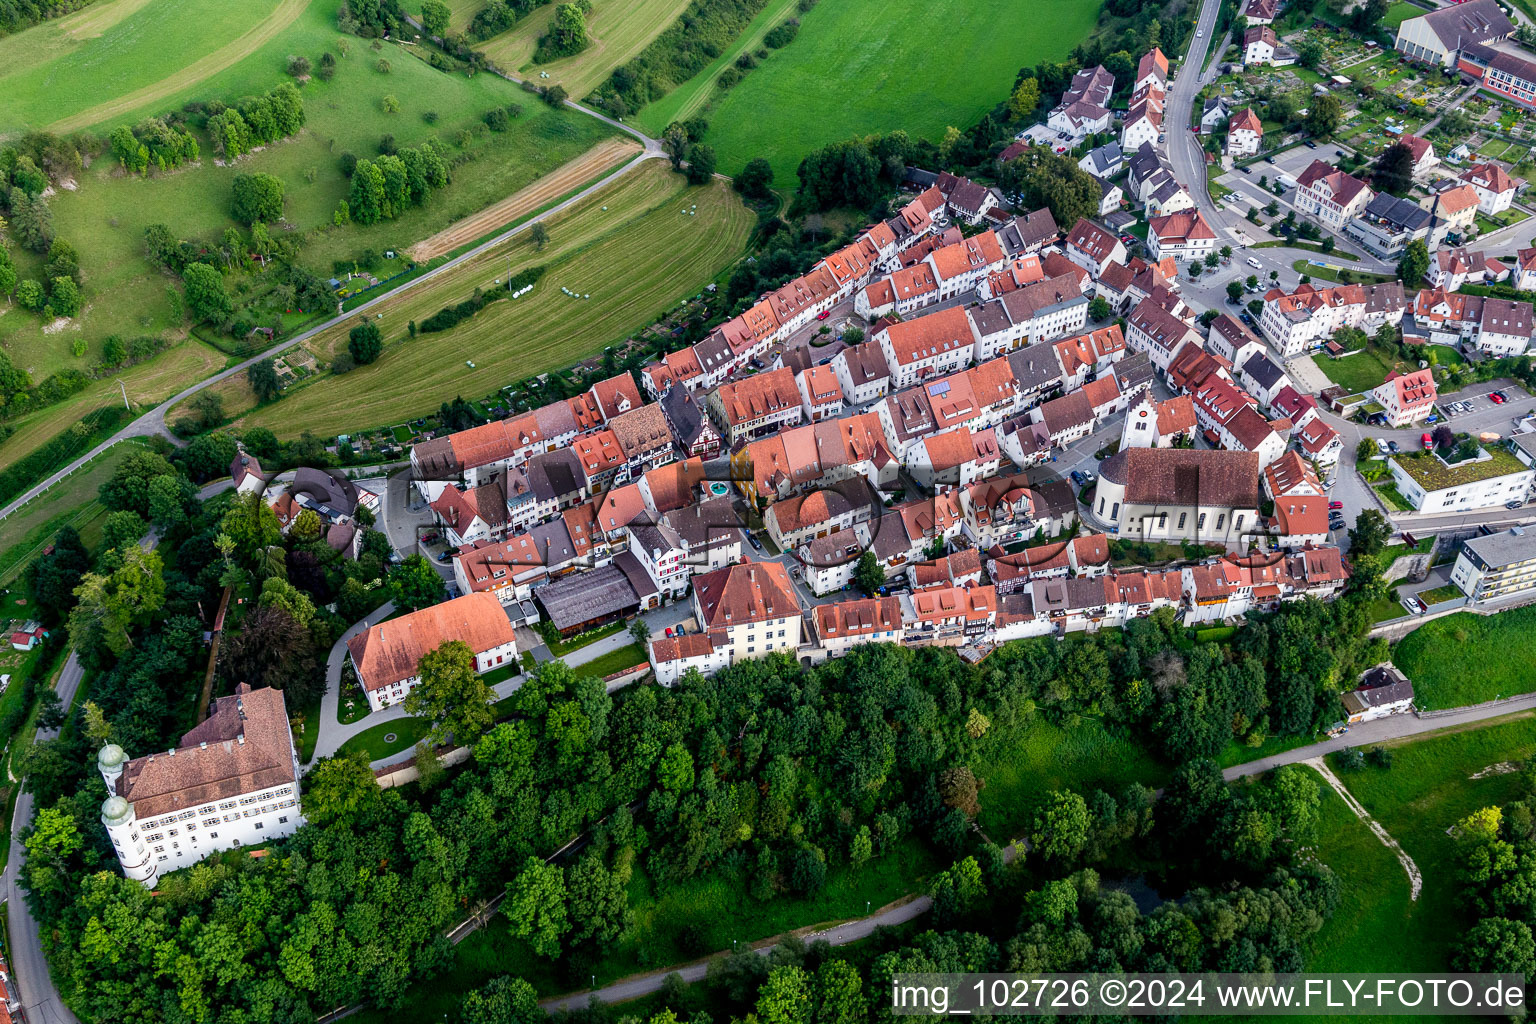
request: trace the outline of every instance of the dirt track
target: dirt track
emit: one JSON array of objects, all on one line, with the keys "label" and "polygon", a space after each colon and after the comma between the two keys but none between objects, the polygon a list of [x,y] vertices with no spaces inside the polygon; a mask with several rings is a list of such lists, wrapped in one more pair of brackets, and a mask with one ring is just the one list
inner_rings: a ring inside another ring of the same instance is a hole
[{"label": "dirt track", "polygon": [[409,251],[410,256],[420,263],[449,252],[495,231],[553,202],[641,152],[643,148],[631,138],[613,138],[604,141],[510,196],[458,222],[413,246]]}]

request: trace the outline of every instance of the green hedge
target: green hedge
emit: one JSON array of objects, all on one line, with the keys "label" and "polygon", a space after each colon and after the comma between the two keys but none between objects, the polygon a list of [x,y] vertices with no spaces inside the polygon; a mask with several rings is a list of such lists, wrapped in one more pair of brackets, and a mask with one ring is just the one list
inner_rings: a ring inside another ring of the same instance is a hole
[{"label": "green hedge", "polygon": [[444,307],[420,324],[417,329],[424,334],[447,330],[470,318],[490,303],[506,297],[525,286],[535,283],[545,272],[544,266],[534,266],[526,269],[513,276],[506,285],[485,293],[477,289],[471,298],[450,307]]}]

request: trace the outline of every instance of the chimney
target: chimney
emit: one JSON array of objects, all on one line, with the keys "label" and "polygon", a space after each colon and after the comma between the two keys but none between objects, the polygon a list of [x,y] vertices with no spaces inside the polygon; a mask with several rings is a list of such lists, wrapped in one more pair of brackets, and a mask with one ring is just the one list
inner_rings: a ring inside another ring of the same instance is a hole
[{"label": "chimney", "polygon": [[245,738],[243,730],[237,735],[237,742],[241,745],[245,745]]}]

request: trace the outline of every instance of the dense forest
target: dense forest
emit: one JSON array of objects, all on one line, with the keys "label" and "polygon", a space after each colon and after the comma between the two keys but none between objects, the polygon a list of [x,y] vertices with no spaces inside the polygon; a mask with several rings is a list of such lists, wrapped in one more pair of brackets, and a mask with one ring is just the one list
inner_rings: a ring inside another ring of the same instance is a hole
[{"label": "dense forest", "polygon": [[91,5],[96,0],[0,0],[0,37],[50,19],[59,17]]}]

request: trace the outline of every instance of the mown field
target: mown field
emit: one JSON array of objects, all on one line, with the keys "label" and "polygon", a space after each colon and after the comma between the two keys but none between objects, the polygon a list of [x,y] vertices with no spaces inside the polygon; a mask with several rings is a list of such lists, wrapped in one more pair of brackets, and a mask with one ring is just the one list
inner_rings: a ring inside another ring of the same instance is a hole
[{"label": "mown field", "polygon": [[[539,37],[546,32],[555,12],[555,3],[540,7],[509,31],[475,45],[507,73],[539,81],[539,85],[562,85],[572,97],[583,97],[608,77],[612,70],[630,60],[678,18],[691,0],[594,0],[587,21],[590,45],[577,55],[542,64],[532,63]],[[469,9],[465,24],[481,5]],[[548,80],[539,77],[541,72],[549,74]]]},{"label": "mown field", "polygon": [[[939,138],[946,125],[967,126],[1006,97],[1019,67],[1065,56],[1097,24],[1098,0],[1034,0],[1023,17],[1020,6],[1007,0],[840,0],[821,4],[804,15],[798,37],[747,74],[707,115],[712,126],[705,140],[716,148],[722,173],[734,173],[756,156],[771,161],[778,186],[792,186],[797,165],[805,153],[829,142],[872,132],[904,129],[915,137]],[[711,76],[699,75],[664,101],[666,111],[685,109],[702,90],[718,93]],[[652,115],[642,111],[639,122],[654,128]]]},{"label": "mown field", "polygon": [[109,0],[0,40],[0,134],[47,127],[65,133],[107,119],[125,103],[148,104],[197,83],[242,59],[302,13],[307,0]]},{"label": "mown field", "polygon": [[[568,365],[620,340],[708,281],[739,256],[755,220],[725,183],[690,188],[661,161],[652,161],[551,220],[549,245],[539,253],[526,233],[373,309],[389,344],[378,363],[302,386],[273,404],[250,411],[255,402],[242,374],[218,386],[231,413],[244,412],[241,424],[269,426],[281,436],[295,436],[306,428],[325,435],[398,422],[432,410],[457,395],[476,397],[530,374]],[[491,288],[507,274],[538,263],[549,269],[530,295],[494,303],[458,328],[405,341],[408,324],[467,298],[476,287]],[[325,364],[345,346],[349,323],[305,342]],[[562,286],[593,297],[576,300],[561,293]],[[697,203],[696,216],[681,212]]]},{"label": "mown field", "polygon": [[1393,662],[1414,682],[1416,702],[1423,708],[1436,709],[1462,706],[1536,690],[1531,666],[1536,660],[1536,608],[1527,607],[1485,616],[1461,612],[1420,626],[1401,640],[1394,649]]},{"label": "mown field", "polygon": [[1505,762],[1519,763],[1536,753],[1536,720],[1528,712],[1492,726],[1445,732],[1409,742],[1389,744],[1394,756],[1391,768],[1367,767],[1355,772],[1340,772],[1334,757],[1331,766],[1353,795],[1400,844],[1420,869],[1425,881],[1418,901],[1406,902],[1406,875],[1394,856],[1366,876],[1341,863],[1366,844],[1354,830],[1338,831],[1325,817],[1318,850],[1321,858],[1356,883],[1358,896],[1340,907],[1321,936],[1322,959],[1316,970],[1444,971],[1462,932],[1456,895],[1460,888],[1454,840],[1446,831],[1478,808],[1505,803],[1521,794],[1519,774],[1490,774],[1476,780],[1470,777]]},{"label": "mown field", "polygon": [[195,339],[188,339],[152,360],[125,370],[113,377],[94,381],[78,394],[63,402],[12,420],[16,432],[0,446],[0,469],[17,461],[95,410],[121,402],[124,390],[134,405],[150,407],[170,397],[186,387],[224,368],[229,360],[224,354]]}]

